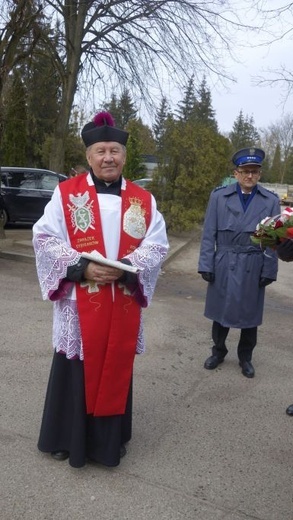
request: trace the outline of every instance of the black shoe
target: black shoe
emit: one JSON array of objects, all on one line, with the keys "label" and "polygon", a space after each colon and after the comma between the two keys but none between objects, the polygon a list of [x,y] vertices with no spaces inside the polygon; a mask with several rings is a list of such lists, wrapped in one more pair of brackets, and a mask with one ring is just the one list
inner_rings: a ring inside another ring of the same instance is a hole
[{"label": "black shoe", "polygon": [[245,377],[249,378],[253,378],[255,374],[255,371],[253,366],[251,362],[249,361],[247,361],[243,360],[245,361],[240,361],[239,364],[242,369],[242,373]]},{"label": "black shoe", "polygon": [[69,458],[69,452],[64,450],[65,451],[57,451],[51,452],[51,456],[56,460],[61,461],[63,461]]},{"label": "black shoe", "polygon": [[209,370],[216,369],[219,364],[223,363],[224,359],[225,358],[219,358],[218,356],[214,355],[213,355],[206,359],[206,360],[203,367]]},{"label": "black shoe", "polygon": [[293,416],[293,404],[292,404],[288,406],[286,410],[286,414],[290,416]]},{"label": "black shoe", "polygon": [[122,458],[126,455],[127,451],[125,445],[121,445],[120,448],[120,458]]}]

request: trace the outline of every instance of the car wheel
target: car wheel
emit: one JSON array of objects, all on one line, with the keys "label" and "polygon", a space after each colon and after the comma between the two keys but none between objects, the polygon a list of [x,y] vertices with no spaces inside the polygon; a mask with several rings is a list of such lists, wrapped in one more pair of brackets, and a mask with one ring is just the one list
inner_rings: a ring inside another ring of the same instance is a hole
[{"label": "car wheel", "polygon": [[1,225],[2,223],[3,227],[5,227],[8,221],[8,215],[5,209],[1,210],[0,211],[0,215]]}]

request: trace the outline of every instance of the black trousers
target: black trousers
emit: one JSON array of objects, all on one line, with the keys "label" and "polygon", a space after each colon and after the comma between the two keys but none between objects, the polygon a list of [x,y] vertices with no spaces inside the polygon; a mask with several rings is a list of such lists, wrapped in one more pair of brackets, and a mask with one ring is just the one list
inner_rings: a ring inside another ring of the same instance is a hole
[{"label": "black trousers", "polygon": [[[252,352],[257,342],[257,326],[252,328],[241,329],[240,337],[238,345],[237,350],[238,357],[240,361],[251,361],[252,357]],[[225,341],[228,335],[230,329],[228,327],[224,327],[214,320],[212,327],[212,337],[214,344],[212,348],[212,354],[220,358],[224,358],[228,352],[228,350],[225,344]]]}]

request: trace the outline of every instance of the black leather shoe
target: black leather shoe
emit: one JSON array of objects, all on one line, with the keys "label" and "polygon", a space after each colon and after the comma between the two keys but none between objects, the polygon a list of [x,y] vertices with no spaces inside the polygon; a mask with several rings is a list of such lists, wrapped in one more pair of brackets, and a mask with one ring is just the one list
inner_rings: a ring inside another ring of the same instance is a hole
[{"label": "black leather shoe", "polygon": [[63,461],[69,458],[69,452],[64,450],[65,451],[59,451],[51,452],[51,456],[56,460],[61,461]]},{"label": "black leather shoe", "polygon": [[125,445],[121,445],[120,450],[120,458],[124,457],[126,455],[127,451]]},{"label": "black leather shoe", "polygon": [[219,358],[218,356],[214,355],[213,355],[206,359],[206,360],[203,367],[209,370],[216,369],[219,364],[223,363],[224,359],[225,358]]},{"label": "black leather shoe", "polygon": [[253,378],[255,374],[255,371],[253,366],[251,362],[247,361],[240,361],[239,364],[242,369],[242,373],[245,377],[249,378]]},{"label": "black leather shoe", "polygon": [[288,406],[286,410],[286,414],[290,416],[293,416],[293,404],[292,404]]}]

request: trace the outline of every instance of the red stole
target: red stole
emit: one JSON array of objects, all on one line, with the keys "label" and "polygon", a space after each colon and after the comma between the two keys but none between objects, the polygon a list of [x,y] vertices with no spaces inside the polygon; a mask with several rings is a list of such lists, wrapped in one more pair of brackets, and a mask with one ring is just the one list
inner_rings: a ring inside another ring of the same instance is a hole
[{"label": "red stole", "polygon": [[[134,298],[124,286],[115,282],[114,287],[114,302],[111,284],[99,285],[89,282],[76,283],[77,301],[84,355],[85,392],[87,413],[96,416],[124,414],[132,372],[140,321],[140,307]],[[87,183],[87,175],[81,175],[60,184],[64,212],[71,245],[80,252],[89,252],[96,250],[106,256],[101,224],[100,210],[95,186]],[[135,250],[143,239],[150,222],[151,214],[151,194],[127,181],[126,189],[121,191],[121,228],[118,260]]]}]

